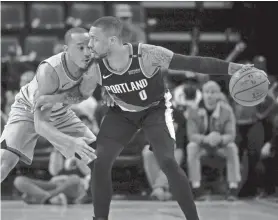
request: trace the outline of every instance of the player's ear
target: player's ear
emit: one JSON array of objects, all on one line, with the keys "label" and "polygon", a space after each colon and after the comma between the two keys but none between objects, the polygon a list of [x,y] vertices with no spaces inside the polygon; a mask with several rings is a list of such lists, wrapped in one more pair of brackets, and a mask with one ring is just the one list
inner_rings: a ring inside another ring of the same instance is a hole
[{"label": "player's ear", "polygon": [[68,46],[66,45],[63,46],[64,52],[66,52],[68,50]]},{"label": "player's ear", "polygon": [[113,45],[117,43],[118,42],[118,38],[116,36],[112,36],[111,38],[110,36],[110,41],[111,45]]}]

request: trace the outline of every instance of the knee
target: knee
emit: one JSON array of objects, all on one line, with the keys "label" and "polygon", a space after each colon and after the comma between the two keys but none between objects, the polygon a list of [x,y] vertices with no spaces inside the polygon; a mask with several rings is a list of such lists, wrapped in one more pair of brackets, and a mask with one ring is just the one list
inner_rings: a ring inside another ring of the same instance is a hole
[{"label": "knee", "polygon": [[153,156],[153,152],[148,148],[151,146],[147,145],[146,145],[142,151],[142,154],[143,158],[148,158],[152,156]]},{"label": "knee", "polygon": [[232,142],[230,143],[228,143],[226,147],[227,151],[229,155],[238,156],[238,148],[236,144]]},{"label": "knee", "polygon": [[22,185],[23,185],[27,182],[28,178],[23,176],[17,176],[14,181],[13,183],[16,189],[20,191],[22,190],[20,190]]},{"label": "knee", "polygon": [[7,150],[1,149],[1,171],[7,170],[8,171],[12,170],[15,167],[19,160],[19,157],[15,154]]},{"label": "knee", "polygon": [[195,142],[190,142],[187,146],[187,160],[191,160],[194,159],[195,156],[198,151],[199,147],[198,144],[194,143]]},{"label": "knee", "polygon": [[162,169],[165,173],[165,171],[174,169],[179,166],[177,162],[174,157],[169,156],[165,155],[164,154],[163,158],[160,158],[159,162],[161,170]]}]

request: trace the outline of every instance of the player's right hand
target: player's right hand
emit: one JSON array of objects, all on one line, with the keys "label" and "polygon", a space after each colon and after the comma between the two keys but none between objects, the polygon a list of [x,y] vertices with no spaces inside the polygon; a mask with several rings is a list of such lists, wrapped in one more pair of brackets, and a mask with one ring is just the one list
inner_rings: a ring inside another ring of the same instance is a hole
[{"label": "player's right hand", "polygon": [[95,153],[95,150],[87,144],[90,144],[96,140],[84,137],[78,137],[80,138],[76,138],[74,141],[75,156],[79,159],[83,161],[87,164],[96,159],[97,157]]}]

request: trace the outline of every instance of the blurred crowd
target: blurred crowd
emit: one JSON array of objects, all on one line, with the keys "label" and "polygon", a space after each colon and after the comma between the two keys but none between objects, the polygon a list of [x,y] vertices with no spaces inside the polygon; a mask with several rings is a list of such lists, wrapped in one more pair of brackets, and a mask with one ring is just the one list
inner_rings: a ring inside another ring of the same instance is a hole
[{"label": "blurred crowd", "polygon": [[[228,200],[235,200],[239,197],[252,196],[258,196],[262,197],[275,195],[278,184],[278,80],[270,76],[270,89],[267,98],[259,105],[252,107],[244,107],[234,102],[229,95],[228,88],[229,77],[218,79],[197,73],[187,72],[185,78],[168,77],[166,81],[172,93],[173,114],[176,136],[175,158],[185,170],[189,177],[196,200],[205,200],[209,193],[220,193],[225,195]],[[84,166],[74,159],[65,160],[60,153],[55,150],[47,140],[40,138],[37,144],[36,152],[46,152],[47,169],[51,177],[44,181],[19,174],[14,181],[14,185],[26,203],[74,204],[91,202],[89,186],[90,178],[88,167]],[[149,186],[147,192],[150,197],[161,201],[171,200],[172,197],[166,177],[159,167],[143,132],[139,131],[120,155],[119,162],[124,167],[137,164],[143,171]],[[9,48],[10,52],[9,56],[3,58],[1,93],[1,132],[7,120],[9,112],[15,96],[21,87],[31,81],[35,74],[37,62],[34,54],[22,56],[19,48]],[[102,103],[101,98],[104,91],[99,89],[93,96],[81,103],[73,106],[72,108],[84,123],[97,135],[103,118],[108,108]],[[132,23],[132,13],[129,6],[120,4],[115,7],[115,16],[119,17],[125,24],[124,35],[124,42],[146,42],[146,37],[143,29]],[[246,46],[243,42],[239,42],[227,57],[222,57],[228,61],[234,61],[236,57]],[[253,63],[256,67],[266,71],[266,59],[262,56],[257,56],[251,61],[241,61],[241,63]],[[190,55],[198,55],[198,44],[193,38]],[[53,49],[53,55],[63,50],[63,42],[59,42]],[[51,200],[47,201],[50,194],[52,195]]]}]

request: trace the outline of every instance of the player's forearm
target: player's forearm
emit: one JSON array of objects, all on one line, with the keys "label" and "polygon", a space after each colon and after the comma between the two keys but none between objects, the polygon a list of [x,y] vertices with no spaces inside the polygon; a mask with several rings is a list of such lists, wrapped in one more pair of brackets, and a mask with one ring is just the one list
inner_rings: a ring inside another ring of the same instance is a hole
[{"label": "player's forearm", "polygon": [[46,121],[38,119],[35,118],[35,128],[37,133],[45,138],[61,152],[65,152],[65,148],[66,148],[72,145],[74,139],[72,137],[65,134],[61,132],[56,128]]},{"label": "player's forearm", "polygon": [[207,74],[216,75],[222,75],[227,74],[231,75],[237,71],[237,70],[241,69],[243,65],[241,64],[232,63],[222,60],[215,58],[206,57],[192,56],[187,56],[179,54],[174,54],[169,65],[169,69],[178,70],[186,70],[194,72]]}]

